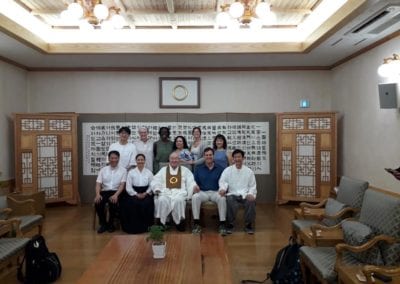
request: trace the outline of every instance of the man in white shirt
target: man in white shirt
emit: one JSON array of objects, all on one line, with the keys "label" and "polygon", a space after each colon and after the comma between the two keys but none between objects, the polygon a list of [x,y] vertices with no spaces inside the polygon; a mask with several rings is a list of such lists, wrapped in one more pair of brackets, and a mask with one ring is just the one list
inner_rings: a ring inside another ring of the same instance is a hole
[{"label": "man in white shirt", "polygon": [[223,172],[219,181],[219,189],[227,191],[227,195],[226,199],[227,203],[227,220],[226,233],[230,234],[233,230],[236,217],[239,206],[244,206],[245,231],[249,234],[254,234],[254,229],[253,227],[255,219],[255,203],[257,191],[256,185],[256,181],[254,173],[252,170],[243,164],[245,153],[239,149],[235,149],[232,153],[234,164],[226,168]]},{"label": "man in white shirt", "polygon": [[[129,137],[130,137],[131,131],[129,127],[121,127],[118,132],[119,134],[119,141],[110,145],[108,152],[113,151],[118,151],[120,155],[119,165],[127,169],[128,170],[136,165],[135,156],[136,158],[137,153],[135,145],[128,141]],[[107,162],[109,162],[108,159]]]},{"label": "man in white shirt", "polygon": [[159,196],[155,198],[155,216],[160,223],[165,226],[168,215],[171,214],[174,222],[176,225],[178,231],[185,231],[185,214],[186,200],[191,198],[193,190],[196,185],[192,172],[187,167],[180,166],[179,160],[179,156],[175,151],[169,155],[169,165],[162,168],[159,171],[155,176],[151,184],[154,194]]},{"label": "man in white shirt", "polygon": [[[114,225],[114,220],[117,210],[118,197],[125,188],[125,184],[127,176],[127,171],[125,168],[118,165],[120,156],[119,152],[113,150],[108,153],[109,165],[101,169],[96,180],[96,195],[94,201],[97,214],[99,218],[100,227],[97,232],[100,234],[106,231],[112,232],[115,230]],[[108,202],[109,206],[109,221],[106,220],[106,216],[105,207]]]},{"label": "man in white shirt", "polygon": [[153,146],[154,142],[148,137],[148,129],[145,127],[140,127],[138,131],[140,139],[134,142],[138,155],[139,153],[145,155],[145,167],[151,171],[152,173],[153,171]]}]

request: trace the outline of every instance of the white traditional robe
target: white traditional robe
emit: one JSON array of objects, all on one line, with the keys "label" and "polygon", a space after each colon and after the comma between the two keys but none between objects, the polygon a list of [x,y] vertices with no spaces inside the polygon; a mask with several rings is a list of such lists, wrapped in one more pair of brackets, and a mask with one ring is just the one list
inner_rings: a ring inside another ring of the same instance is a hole
[{"label": "white traditional robe", "polygon": [[155,198],[155,217],[160,219],[161,223],[165,224],[167,217],[171,213],[173,219],[176,224],[180,223],[182,219],[185,219],[185,214],[186,200],[191,198],[193,193],[193,189],[196,184],[192,172],[184,166],[180,166],[181,170],[181,188],[167,188],[166,176],[166,172],[168,168],[170,169],[170,175],[177,175],[179,167],[173,169],[167,166],[160,169],[160,171],[155,175],[151,185],[152,189],[155,194],[159,191],[158,197]]},{"label": "white traditional robe", "polygon": [[150,185],[153,178],[153,174],[149,169],[145,168],[141,171],[136,167],[136,168],[130,170],[127,175],[126,184],[126,192],[131,196],[137,195],[137,193],[133,188],[133,186],[149,186],[149,187],[146,191],[147,193],[151,193],[151,189]]},{"label": "white traditional robe", "polygon": [[244,165],[242,165],[241,169],[237,169],[235,165],[233,165],[226,168],[223,172],[221,176],[219,181],[219,185],[220,189],[227,191],[227,195],[241,195],[245,199],[248,194],[253,195],[256,199],[257,192],[256,181],[254,173],[251,169]]}]

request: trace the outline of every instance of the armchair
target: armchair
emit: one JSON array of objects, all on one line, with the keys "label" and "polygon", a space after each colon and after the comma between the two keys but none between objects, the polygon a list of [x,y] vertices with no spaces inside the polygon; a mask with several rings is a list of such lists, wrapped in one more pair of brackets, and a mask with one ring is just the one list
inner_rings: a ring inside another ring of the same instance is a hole
[{"label": "armchair", "polygon": [[362,203],[365,192],[369,186],[368,182],[351,178],[350,177],[342,176],[338,189],[337,197],[336,199],[330,198],[324,200],[317,204],[311,204],[303,202],[300,204],[300,208],[295,208],[294,210],[296,219],[292,221],[292,234],[295,238],[298,232],[303,228],[307,228],[314,224],[321,224],[327,226],[334,226],[344,219],[358,214]]},{"label": "armchair", "polygon": [[0,196],[0,207],[3,213],[0,217],[0,219],[5,220],[12,218],[18,218],[21,222],[20,227],[22,234],[26,233],[37,227],[38,228],[38,232],[40,235],[42,231],[43,217],[42,215],[36,214],[34,207],[35,205],[35,201],[31,199],[27,199],[22,201],[17,200],[10,196]]},{"label": "armchair", "polygon": [[[336,200],[353,208],[360,208],[366,188],[367,190],[369,183],[363,180],[359,180],[345,176],[341,176],[339,187],[334,187],[337,188],[337,195]],[[295,219],[304,219],[306,218],[317,219],[323,212],[328,199],[326,199],[316,204],[313,204],[305,202],[300,203],[300,208],[294,208]]]},{"label": "armchair", "polygon": [[[14,218],[7,220],[0,220],[0,238],[0,280],[5,276],[18,267],[19,262],[19,258],[23,255],[25,247],[29,240],[29,238],[20,238],[21,234],[20,227],[21,220]],[[8,237],[10,235],[14,235],[15,233],[16,237]],[[3,236],[8,236],[4,238]]]},{"label": "armchair", "polygon": [[[374,267],[383,271],[392,271],[396,272],[400,265],[400,196],[378,190],[368,189],[365,194],[358,221],[348,220],[343,221],[340,225],[343,231],[344,243],[335,245],[337,247],[313,247],[303,246],[300,250],[300,255],[303,273],[305,276],[309,275],[316,278],[322,283],[335,283],[337,279],[337,272],[341,267],[358,266],[360,271],[366,265],[374,265]],[[306,278],[304,283],[308,283]]]}]

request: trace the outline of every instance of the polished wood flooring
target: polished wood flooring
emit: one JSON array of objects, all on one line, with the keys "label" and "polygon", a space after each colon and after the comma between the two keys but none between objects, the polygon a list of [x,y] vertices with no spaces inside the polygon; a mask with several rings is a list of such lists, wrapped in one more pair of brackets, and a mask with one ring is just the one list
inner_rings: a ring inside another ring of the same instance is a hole
[{"label": "polished wood flooring", "polygon": [[[242,219],[238,217],[238,224],[235,232],[231,235],[224,237],[225,246],[227,251],[231,268],[233,283],[239,283],[243,279],[252,279],[261,280],[265,278],[266,272],[270,271],[273,265],[277,251],[287,243],[292,228],[290,223],[293,218],[293,207],[288,205],[262,204],[257,204],[256,233],[252,235],[245,234],[242,229]],[[61,205],[47,208],[43,232],[50,250],[55,252],[59,255],[63,267],[62,276],[57,283],[75,283],[89,266],[113,235],[126,234],[121,231],[110,233],[97,234],[92,228],[93,212],[93,207],[89,205],[73,206]],[[211,231],[215,232],[217,220],[213,217],[213,212],[206,212],[204,220],[206,227],[203,231],[204,235]],[[2,283],[17,283],[13,274]]]}]

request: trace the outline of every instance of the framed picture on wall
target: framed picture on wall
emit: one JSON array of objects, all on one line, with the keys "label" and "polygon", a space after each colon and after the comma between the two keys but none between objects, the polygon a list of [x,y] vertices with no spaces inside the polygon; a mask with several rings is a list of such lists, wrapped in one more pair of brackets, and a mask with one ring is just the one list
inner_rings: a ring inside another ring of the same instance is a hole
[{"label": "framed picture on wall", "polygon": [[200,78],[178,77],[159,77],[159,93],[160,91],[159,106],[161,108],[200,108]]}]

